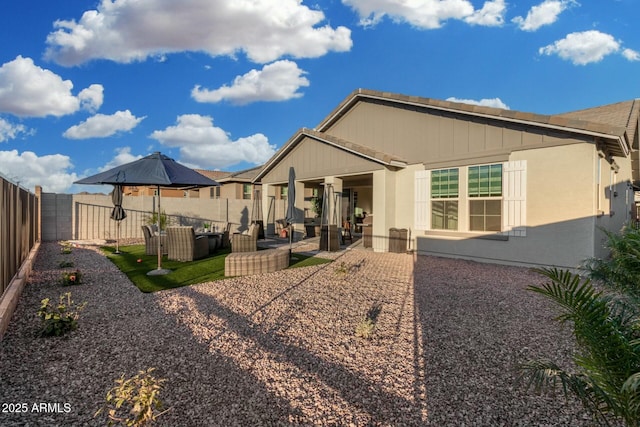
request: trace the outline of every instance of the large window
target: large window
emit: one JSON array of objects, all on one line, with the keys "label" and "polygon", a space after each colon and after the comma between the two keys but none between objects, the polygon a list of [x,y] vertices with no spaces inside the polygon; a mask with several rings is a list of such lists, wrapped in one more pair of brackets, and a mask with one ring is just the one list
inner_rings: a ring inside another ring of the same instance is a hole
[{"label": "large window", "polygon": [[431,228],[443,230],[458,230],[458,207],[459,185],[459,172],[456,167],[455,169],[436,170],[431,172]]},{"label": "large window", "polygon": [[468,168],[468,182],[469,208],[470,215],[469,228],[472,231],[501,231],[502,219],[502,164],[474,166]]}]

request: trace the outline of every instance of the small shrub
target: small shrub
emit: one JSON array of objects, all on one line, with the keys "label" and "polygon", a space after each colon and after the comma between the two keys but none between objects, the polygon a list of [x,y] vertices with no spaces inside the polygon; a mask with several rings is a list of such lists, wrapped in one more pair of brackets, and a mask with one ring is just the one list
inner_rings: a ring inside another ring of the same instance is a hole
[{"label": "small shrub", "polygon": [[41,301],[41,306],[37,314],[42,321],[40,332],[40,336],[61,336],[76,329],[78,325],[77,321],[79,317],[79,313],[87,303],[76,305],[71,298],[71,292],[67,293],[60,295],[57,306],[52,305],[50,299],[46,298]]},{"label": "small shrub", "polygon": [[81,274],[80,270],[75,270],[73,271],[69,271],[62,273],[61,282],[62,285],[65,286],[77,285],[80,284],[81,280]]},{"label": "small shrub", "polygon": [[355,331],[355,336],[366,339],[371,339],[375,331],[378,317],[381,311],[382,307],[381,303],[374,303],[370,308],[366,314],[361,320],[358,324]]},{"label": "small shrub", "polygon": [[71,254],[72,251],[72,247],[71,243],[67,242],[62,242],[61,245],[61,253],[65,255],[70,254]]},{"label": "small shrub", "polygon": [[336,275],[337,274],[341,274],[343,275],[347,273],[349,269],[345,262],[343,262],[345,261],[341,262],[339,266],[335,268]]},{"label": "small shrub", "polygon": [[119,424],[129,426],[141,426],[154,421],[167,410],[158,413],[162,408],[162,403],[158,397],[163,383],[167,380],[155,378],[152,374],[155,368],[150,368],[145,371],[141,371],[132,378],[125,379],[124,375],[119,379],[115,381],[117,385],[108,391],[106,397],[106,405],[97,411],[95,416],[105,412],[108,418],[108,425]]},{"label": "small shrub", "polygon": [[64,260],[59,262],[59,268],[69,268],[74,266],[74,264],[72,261]]},{"label": "small shrub", "polygon": [[361,338],[368,339],[372,338],[373,334],[375,330],[375,324],[370,318],[363,317],[359,324],[357,325],[355,333],[356,336]]},{"label": "small shrub", "polygon": [[[160,230],[165,230],[166,228],[171,222],[165,211],[162,211],[159,218],[160,222]],[[158,224],[158,212],[154,212],[145,218],[148,225],[155,226]]]}]

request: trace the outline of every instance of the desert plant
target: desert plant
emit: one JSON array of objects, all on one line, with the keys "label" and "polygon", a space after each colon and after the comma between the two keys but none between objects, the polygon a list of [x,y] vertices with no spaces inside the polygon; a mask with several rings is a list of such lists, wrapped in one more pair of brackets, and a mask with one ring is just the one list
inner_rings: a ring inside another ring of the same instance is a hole
[{"label": "desert plant", "polygon": [[366,339],[371,339],[375,331],[378,317],[381,311],[382,307],[381,303],[374,303],[369,309],[366,314],[362,318],[356,327],[355,334],[358,337]]},{"label": "desert plant", "polygon": [[59,268],[69,268],[74,266],[74,265],[73,261],[68,260],[64,260],[59,262]]},{"label": "desert plant", "polygon": [[338,265],[335,269],[336,274],[338,274],[345,275],[348,271],[349,269],[347,265],[344,261],[342,261],[339,266]]},{"label": "desert plant", "polygon": [[[637,230],[626,229],[619,235],[609,234],[608,245],[612,254],[605,260],[589,259],[584,268],[592,278],[582,278],[578,275],[567,271],[555,269],[542,269],[536,270],[550,281],[540,286],[530,286],[529,289],[550,299],[561,309],[561,315],[556,319],[563,323],[571,322],[578,349],[574,357],[575,370],[569,371],[549,360],[531,361],[521,366],[522,378],[537,389],[551,389],[561,386],[565,394],[573,393],[598,422],[608,425],[612,421],[622,420],[626,425],[637,426],[640,422],[640,313],[639,282],[635,279],[640,273],[640,263],[638,263],[639,235]],[[597,286],[590,279],[597,279]]]},{"label": "desert plant", "polygon": [[163,383],[167,380],[155,378],[152,374],[155,368],[138,371],[138,374],[128,379],[123,376],[115,381],[116,385],[107,392],[105,405],[96,412],[95,416],[105,412],[108,419],[108,425],[120,424],[128,426],[141,426],[154,421],[167,410],[158,412],[163,408],[159,396]]},{"label": "desert plant", "polygon": [[61,245],[61,253],[66,255],[71,253],[72,251],[72,247],[71,243],[67,242],[63,242],[59,245]]},{"label": "desert plant", "polygon": [[[169,218],[165,211],[160,212],[160,230],[165,230],[167,226],[168,224],[169,226]],[[153,212],[153,213],[149,215],[145,218],[146,220],[147,225],[156,226],[158,223],[158,214],[157,212]]]},{"label": "desert plant", "polygon": [[317,219],[321,214],[322,212],[322,201],[321,197],[317,196],[315,196],[310,199],[311,205],[311,209]]},{"label": "desert plant", "polygon": [[50,299],[46,298],[41,301],[41,306],[37,314],[42,322],[40,332],[40,336],[60,336],[77,329],[78,325],[77,321],[79,317],[79,312],[85,307],[86,302],[76,306],[71,297],[71,292],[60,295],[58,304],[56,306],[52,305]]},{"label": "desert plant", "polygon": [[584,262],[583,269],[593,279],[602,282],[606,286],[631,299],[636,305],[640,305],[640,230],[630,227],[626,227],[618,234],[603,230],[607,237],[607,247],[611,254],[605,258],[590,258]]},{"label": "desert plant", "polygon": [[77,285],[81,283],[81,278],[82,274],[81,274],[80,270],[76,269],[77,270],[63,272],[61,276],[61,284],[64,286]]}]

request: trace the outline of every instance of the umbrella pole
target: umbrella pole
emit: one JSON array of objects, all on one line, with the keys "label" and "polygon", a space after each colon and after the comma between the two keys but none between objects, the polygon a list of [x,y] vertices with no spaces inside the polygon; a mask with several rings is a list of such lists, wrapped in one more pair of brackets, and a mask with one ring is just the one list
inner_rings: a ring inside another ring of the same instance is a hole
[{"label": "umbrella pole", "polygon": [[161,242],[161,227],[160,229],[161,223],[161,208],[160,191],[160,187],[158,184],[157,188],[158,198],[158,212],[157,216],[158,242],[157,249],[158,265],[157,270],[161,270],[162,257]]},{"label": "umbrella pole", "polygon": [[152,270],[147,273],[147,275],[162,275],[169,274],[171,270],[162,269],[162,256],[161,233],[161,228],[160,230],[161,222],[161,204],[160,189],[160,185],[157,186],[158,200],[157,225],[158,232],[157,254],[157,260],[158,266],[156,270]]},{"label": "umbrella pole", "polygon": [[117,221],[117,230],[116,245],[116,249],[115,253],[117,254],[121,253],[119,251],[119,247],[120,229],[120,221]]}]

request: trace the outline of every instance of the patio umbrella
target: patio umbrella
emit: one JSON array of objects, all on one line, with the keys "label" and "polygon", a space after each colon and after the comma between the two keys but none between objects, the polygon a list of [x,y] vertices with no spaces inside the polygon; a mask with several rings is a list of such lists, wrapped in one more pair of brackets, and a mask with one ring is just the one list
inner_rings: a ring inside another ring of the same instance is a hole
[{"label": "patio umbrella", "polygon": [[[160,187],[181,187],[185,188],[218,186],[218,183],[164,155],[159,151],[138,160],[119,166],[98,174],[76,181],[75,184],[88,184],[92,185],[101,184],[141,186],[156,185],[158,194],[158,206],[157,227],[160,232]],[[160,242],[159,238],[157,251],[158,257],[158,268],[147,274],[166,274],[170,270],[163,270],[161,266],[162,260],[162,254]]]},{"label": "patio umbrella", "polygon": [[127,215],[125,210],[122,208],[123,196],[123,189],[122,185],[115,185],[111,194],[114,207],[111,213],[111,219],[115,220],[117,224],[116,247],[116,252],[114,253],[119,253],[119,249],[120,227],[121,221],[126,218]]},{"label": "patio umbrella", "polygon": [[289,172],[288,184],[287,197],[287,210],[285,218],[289,226],[290,256],[292,252],[292,234],[293,229],[292,225],[294,224],[296,219],[295,210],[295,171],[294,167],[290,167]]}]

